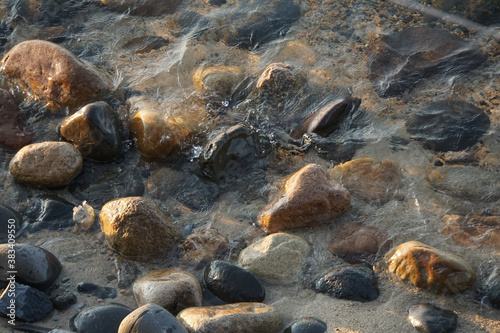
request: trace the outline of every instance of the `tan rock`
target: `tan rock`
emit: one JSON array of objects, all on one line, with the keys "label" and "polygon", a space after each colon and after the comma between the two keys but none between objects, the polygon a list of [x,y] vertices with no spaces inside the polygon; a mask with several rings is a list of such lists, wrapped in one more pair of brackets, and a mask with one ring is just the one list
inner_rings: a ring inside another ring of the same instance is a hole
[{"label": "tan rock", "polygon": [[442,219],[445,226],[442,232],[443,236],[451,235],[454,240],[459,243],[474,247],[477,246],[486,246],[495,248],[500,250],[500,216],[475,216],[445,215]]},{"label": "tan rock", "polygon": [[159,270],[153,271],[137,280],[133,286],[133,292],[139,306],[151,303],[159,305],[174,315],[187,308],[192,307],[198,307],[202,306],[203,300],[201,285],[196,277],[187,272],[170,269]]},{"label": "tan rock", "polygon": [[19,150],[9,164],[9,170],[12,176],[20,181],[34,185],[52,187],[63,186],[71,182],[80,172],[83,166],[83,160],[81,154],[72,144],[63,142],[42,142],[28,145]]},{"label": "tan rock", "polygon": [[211,260],[224,253],[229,247],[229,240],[216,229],[212,228],[198,228],[188,236],[181,246],[184,258],[194,261]]},{"label": "tan rock", "polygon": [[30,87],[39,97],[46,98],[57,106],[63,106],[76,107],[92,100],[105,93],[110,91],[111,84],[109,80],[93,66],[82,61],[69,51],[54,43],[40,40],[29,40],[16,45],[2,58],[2,69],[7,77],[18,81],[21,85]]},{"label": "tan rock", "polygon": [[336,166],[329,171],[330,175],[337,180],[349,190],[352,195],[368,203],[373,202],[382,204],[386,203],[391,199],[402,180],[402,175],[399,166],[395,163],[388,160],[379,161],[369,158],[360,158]]},{"label": "tan rock", "polygon": [[193,84],[198,91],[216,93],[220,95],[227,96],[231,95],[235,91],[239,84],[245,80],[245,75],[243,71],[240,67],[232,66],[214,66],[212,67],[201,67],[196,70],[193,76]]},{"label": "tan rock", "polygon": [[133,15],[148,16],[158,16],[166,14],[170,14],[174,12],[182,1],[183,0],[100,0],[101,3],[116,11],[123,12],[131,11],[129,13]]},{"label": "tan rock", "polygon": [[237,303],[227,305],[203,307],[199,308],[189,308],[184,310],[177,315],[177,319],[186,329],[190,333],[209,333],[220,332],[243,333],[252,333],[261,332],[272,333],[279,332],[282,322],[280,313],[274,308],[265,304],[259,303]]},{"label": "tan rock", "polygon": [[260,228],[269,233],[291,229],[309,227],[315,226],[322,223],[330,222],[335,218],[343,214],[350,206],[350,194],[344,187],[331,179],[321,166],[314,164],[309,164],[291,176],[280,191],[276,198],[261,211],[258,217],[258,224]]},{"label": "tan rock", "polygon": [[426,289],[438,293],[456,293],[464,290],[470,286],[475,280],[475,272],[464,260],[457,256],[416,241],[410,241],[400,245],[395,249],[391,250],[386,256],[389,271],[403,280],[407,281],[419,288]]},{"label": "tan rock", "polygon": [[112,249],[125,256],[139,256],[151,254],[161,251],[169,250],[175,245],[179,238],[179,234],[172,225],[168,219],[152,200],[141,197],[127,197],[110,201],[103,206],[99,216],[101,228],[109,245]]}]

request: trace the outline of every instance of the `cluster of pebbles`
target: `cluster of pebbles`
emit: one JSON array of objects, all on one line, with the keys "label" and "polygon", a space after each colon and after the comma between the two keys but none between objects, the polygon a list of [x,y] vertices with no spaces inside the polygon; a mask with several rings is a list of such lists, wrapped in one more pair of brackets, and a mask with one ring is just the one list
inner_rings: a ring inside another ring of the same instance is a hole
[{"label": "cluster of pebbles", "polygon": [[[430,333],[479,330],[500,331],[500,320],[462,324],[453,300],[488,308],[494,319],[500,307],[500,243],[500,201],[499,92],[498,70],[500,53],[492,40],[477,44],[467,28],[442,26],[428,18],[384,3],[374,15],[378,5],[371,1],[216,1],[84,1],[78,4],[39,0],[0,4],[0,49],[2,53],[0,89],[0,161],[2,166],[0,208],[0,313],[6,317],[1,326],[28,332],[131,333],[168,332],[295,333],[364,330],[372,324],[352,314],[343,322],[341,309],[316,308],[313,315],[287,315],[287,296],[276,298],[284,290],[351,307],[364,303],[382,304],[385,312],[403,313],[404,321],[379,327],[381,331],[417,330]],[[108,52],[87,58],[68,19],[79,23],[93,12],[136,22],[141,29],[168,29],[164,36],[130,36],[121,48],[134,56],[115,60],[124,67],[112,73]],[[433,6],[498,25],[500,9],[495,0],[464,5],[464,1],[432,1]],[[356,75],[335,78],[343,61],[326,66],[314,47],[333,42],[353,49],[349,62],[364,59]],[[122,62],[145,63],[142,75],[162,61],[160,56],[174,57],[179,48],[187,48],[174,73],[170,69],[139,80]],[[405,309],[391,308],[391,288],[414,294]],[[15,268],[10,263],[11,225],[16,229]],[[358,21],[346,27],[346,18],[368,14],[372,21]],[[391,21],[399,22],[391,32],[374,34]],[[467,253],[471,248],[481,248],[493,258]],[[23,37],[30,25],[38,29],[33,39]],[[114,262],[113,272],[102,276],[106,261]],[[453,94],[439,94],[439,85],[448,85]],[[177,89],[184,93],[168,98],[168,91]],[[460,95],[479,87],[484,89],[468,96]],[[376,126],[394,128],[384,135]],[[337,18],[335,23],[326,20],[325,12]],[[17,327],[8,323],[15,313]],[[482,74],[483,83],[472,82]],[[405,156],[396,161],[391,154]]]}]

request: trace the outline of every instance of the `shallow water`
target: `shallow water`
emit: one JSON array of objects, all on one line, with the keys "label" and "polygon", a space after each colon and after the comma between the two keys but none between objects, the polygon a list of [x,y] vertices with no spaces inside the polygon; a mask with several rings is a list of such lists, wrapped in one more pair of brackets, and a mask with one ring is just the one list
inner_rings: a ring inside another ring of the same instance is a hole
[{"label": "shallow water", "polygon": [[[300,1],[301,17],[283,37],[251,49],[228,45],[219,34],[232,26],[229,18],[238,2],[230,0],[222,7],[210,6],[200,0],[183,1],[175,14],[156,17],[142,17],[111,11],[91,1],[71,2],[51,16],[23,13],[22,1],[0,2],[0,17],[11,29],[1,51],[2,55],[15,45],[28,39],[44,39],[54,41],[109,74],[117,92],[107,100],[119,113],[124,126],[128,120],[126,100],[132,96],[144,96],[158,103],[163,111],[172,115],[195,114],[201,109],[210,120],[203,125],[195,141],[185,146],[179,154],[165,159],[152,159],[141,156],[132,140],[126,142],[126,154],[107,164],[85,161],[84,172],[67,187],[55,189],[35,188],[18,183],[8,174],[8,163],[16,151],[0,147],[0,203],[13,207],[25,215],[28,222],[35,222],[37,214],[30,211],[38,199],[46,195],[56,196],[78,206],[85,199],[98,211],[106,201],[122,196],[143,195],[154,199],[186,236],[194,227],[215,227],[229,239],[232,247],[225,259],[234,261],[242,248],[263,235],[254,225],[257,215],[267,202],[276,181],[310,163],[317,163],[329,169],[340,161],[327,158],[312,148],[304,152],[288,147],[282,138],[317,105],[346,91],[362,101],[359,112],[330,137],[328,143],[363,142],[352,158],[369,157],[394,161],[402,168],[403,180],[396,193],[404,198],[381,205],[367,204],[353,197],[350,211],[330,225],[312,229],[292,231],[313,244],[313,252],[302,277],[286,286],[266,282],[267,297],[265,302],[278,308],[286,324],[303,316],[314,316],[326,322],[331,332],[414,332],[405,312],[411,305],[427,301],[457,312],[459,319],[458,332],[500,332],[500,312],[475,300],[474,288],[456,295],[435,295],[392,280],[383,270],[378,272],[380,296],[377,300],[366,303],[337,300],[314,292],[306,287],[312,279],[342,262],[327,250],[329,240],[349,222],[363,223],[386,231],[395,245],[414,239],[459,255],[480,273],[487,262],[500,264],[500,251],[486,247],[467,247],[441,235],[443,215],[500,214],[497,201],[465,199],[434,190],[426,179],[438,156],[410,139],[404,125],[410,113],[433,101],[448,99],[466,101],[484,109],[492,122],[481,141],[472,148],[478,157],[473,165],[495,173],[500,172],[500,41],[490,35],[499,32],[498,26],[478,31],[443,20],[438,20],[388,1],[353,0]],[[480,45],[489,56],[487,65],[467,73],[433,76],[419,82],[413,90],[400,97],[381,98],[368,79],[369,45],[378,36],[411,27],[428,25],[451,32]],[[257,78],[270,63],[286,62],[307,78],[308,85],[293,97],[288,96],[283,110],[274,112],[249,99],[241,100],[217,96],[199,96],[193,84],[193,73],[201,66],[240,66],[248,78]],[[88,231],[39,231],[22,237],[20,241],[40,246],[54,253],[64,266],[60,279],[71,278],[64,286],[76,290],[76,284],[85,281],[118,288],[118,271],[128,260],[118,256],[109,249],[98,226]],[[198,165],[199,154],[213,130],[233,125],[243,121],[255,128],[266,143],[249,165],[237,167],[217,182],[203,176]],[[68,110],[51,110],[43,103],[9,85],[3,77],[0,86],[9,89],[15,95],[37,136],[37,141],[59,140],[56,128]],[[146,261],[129,261],[139,276],[154,268],[179,267],[200,276],[203,265],[186,260],[177,249],[168,256]],[[68,329],[68,319],[85,306],[100,304],[96,297],[79,294],[78,303],[65,312],[54,311],[41,325]],[[126,285],[114,301],[136,308],[130,286]],[[144,36],[156,36],[164,39],[144,52]],[[0,325],[9,327],[3,318]]]}]

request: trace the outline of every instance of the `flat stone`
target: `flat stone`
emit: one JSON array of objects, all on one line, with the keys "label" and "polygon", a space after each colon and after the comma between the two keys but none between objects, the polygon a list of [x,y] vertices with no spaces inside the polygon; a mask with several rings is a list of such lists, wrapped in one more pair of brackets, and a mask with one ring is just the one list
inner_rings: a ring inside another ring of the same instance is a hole
[{"label": "flat stone", "polygon": [[[49,313],[52,310],[53,306],[48,296],[44,293],[34,288],[20,284],[16,282],[10,282],[6,289],[3,292],[0,297],[0,313],[6,316],[10,319],[19,319],[26,322],[35,322],[44,319]],[[10,317],[11,313],[14,317]]]},{"label": "flat stone", "polygon": [[188,272],[171,269],[162,269],[153,271],[137,280],[133,286],[133,292],[139,306],[151,303],[158,305],[175,315],[186,308],[193,307],[200,307],[203,303],[203,299],[201,286],[197,278]]},{"label": "flat stone", "polygon": [[152,200],[141,197],[128,197],[113,200],[105,204],[100,213],[99,217],[102,230],[110,247],[115,251],[125,256],[139,256],[151,254],[161,251],[169,250],[178,242],[179,235],[168,219]]},{"label": "flat stone", "polygon": [[96,306],[85,309],[70,319],[70,329],[79,333],[103,333],[118,332],[119,326],[123,319],[129,315],[132,311],[124,306],[116,305],[108,305],[104,306]]},{"label": "flat stone", "polygon": [[80,172],[83,166],[83,161],[80,152],[71,144],[63,142],[45,142],[27,145],[17,152],[9,164],[9,170],[12,176],[18,180],[33,185],[51,187],[64,186],[71,182]]},{"label": "flat stone", "polygon": [[457,327],[458,318],[456,314],[452,311],[440,308],[428,303],[420,303],[410,307],[408,311],[408,317],[413,326],[420,332],[431,333],[443,333],[454,332]]},{"label": "flat stone", "polygon": [[117,113],[106,102],[96,102],[85,106],[74,114],[63,119],[60,128],[61,136],[66,140],[72,142],[81,153],[85,157],[101,161],[108,161],[118,156],[122,150],[122,144],[119,132],[120,125]]},{"label": "flat stone", "polygon": [[258,224],[261,229],[268,233],[299,228],[311,227],[326,223],[331,223],[334,218],[338,217],[350,208],[350,194],[343,186],[332,180],[322,167],[316,164],[309,164],[291,176],[286,182],[274,200],[265,207],[260,213],[258,217]]},{"label": "flat stone", "polygon": [[200,262],[204,260],[211,260],[216,259],[224,254],[229,248],[229,240],[216,229],[212,228],[206,228],[202,227],[194,230],[185,240],[181,245],[183,256],[186,259],[197,262]]},{"label": "flat stone", "polygon": [[30,40],[18,44],[7,53],[2,60],[2,70],[7,77],[18,81],[31,89],[38,95],[45,98],[59,106],[77,107],[98,97],[110,91],[111,84],[109,80],[93,66],[80,60],[68,50],[51,42],[39,40]]},{"label": "flat stone", "polygon": [[240,265],[254,274],[259,277],[284,283],[289,283],[293,282],[301,271],[311,251],[311,246],[301,237],[285,233],[279,232],[267,236],[251,244],[240,253],[239,260]]},{"label": "flat stone", "polygon": [[119,327],[118,333],[188,333],[173,315],[158,305],[152,304],[145,304],[135,310],[126,317],[124,318]]},{"label": "flat stone", "polygon": [[21,236],[22,232],[22,227],[24,224],[22,215],[18,212],[10,207],[0,204],[0,244],[4,243],[8,243],[9,237],[11,240],[11,242],[15,242],[16,239]]},{"label": "flat stone", "polygon": [[405,124],[407,131],[411,134],[412,138],[420,143],[424,148],[435,151],[457,151],[469,148],[477,142],[490,127],[490,119],[482,110],[469,103],[458,101],[437,101],[429,104],[421,110],[411,114]]},{"label": "flat stone", "polygon": [[95,296],[100,299],[115,298],[116,298],[117,294],[117,290],[115,288],[109,287],[104,287],[97,285],[93,283],[85,282],[80,282],[82,283],[78,283],[77,288],[78,292],[88,294]]},{"label": "flat stone", "polygon": [[0,118],[2,121],[0,124],[0,144],[12,148],[20,148],[32,142],[34,138],[32,131],[25,127],[21,119],[21,113],[16,102],[11,94],[7,91],[3,89],[0,89]]},{"label": "flat stone", "polygon": [[152,0],[144,0],[140,1],[132,0],[97,0],[99,1],[108,8],[114,11],[121,12],[126,12],[132,15],[143,16],[159,16],[174,13],[182,0],[164,0],[160,1]]},{"label": "flat stone", "polygon": [[468,42],[448,32],[427,27],[412,27],[404,30],[383,36],[374,44],[375,55],[369,66],[370,78],[374,83],[381,97],[387,97],[400,95],[405,91],[413,89],[419,80],[437,74],[445,73],[451,75],[473,70],[483,64],[488,59],[479,46]]},{"label": "flat stone", "polygon": [[443,237],[450,235],[455,241],[472,247],[481,246],[486,246],[495,248],[500,250],[500,216],[471,216],[449,215],[445,215],[442,219],[444,226],[442,233]]},{"label": "flat stone", "polygon": [[203,333],[224,332],[230,327],[232,333],[253,333],[258,332],[275,333],[279,332],[282,322],[280,313],[274,308],[268,305],[260,303],[237,303],[225,305],[185,309],[176,316],[179,321],[186,329],[190,333]]},{"label": "flat stone", "polygon": [[369,158],[360,158],[336,166],[328,171],[332,178],[338,180],[341,184],[347,188],[352,195],[368,203],[374,203],[385,204],[391,199],[402,181],[402,174],[398,165],[394,162],[387,160],[380,161]]},{"label": "flat stone", "polygon": [[313,317],[306,317],[295,321],[289,326],[285,329],[283,333],[322,333],[327,332],[327,324],[320,320]]},{"label": "flat stone", "polygon": [[455,255],[424,244],[416,241],[411,241],[402,244],[388,253],[386,257],[389,272],[419,288],[426,289],[436,293],[456,293],[466,289],[475,281],[475,273],[468,263],[461,258]]}]

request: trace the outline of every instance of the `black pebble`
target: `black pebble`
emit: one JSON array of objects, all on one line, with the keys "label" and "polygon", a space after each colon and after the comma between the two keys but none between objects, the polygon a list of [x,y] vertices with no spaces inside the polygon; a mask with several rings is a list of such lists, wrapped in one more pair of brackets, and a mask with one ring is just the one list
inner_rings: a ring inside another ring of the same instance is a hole
[{"label": "black pebble", "polygon": [[283,333],[323,333],[327,331],[327,324],[321,320],[311,317],[306,317],[298,320],[285,329]]},{"label": "black pebble", "polygon": [[53,196],[41,198],[38,204],[39,210],[29,215],[35,214],[35,223],[30,223],[27,227],[30,232],[35,232],[41,230],[60,230],[74,226],[73,215],[73,210],[75,206],[69,202],[63,199]]},{"label": "black pebble", "polygon": [[92,283],[86,282],[82,282],[77,285],[77,290],[82,293],[90,294],[97,297],[101,299],[111,298],[115,298],[117,295],[117,290],[113,288],[109,287],[102,287]]},{"label": "black pebble", "polygon": [[0,298],[0,313],[8,317],[8,321],[14,318],[10,317],[11,311],[8,307],[11,306],[12,300],[15,300],[14,307],[15,305],[15,320],[21,320],[27,322],[35,322],[44,319],[49,313],[52,310],[53,306],[48,296],[44,293],[34,288],[14,282],[15,283],[10,283]]},{"label": "black pebble", "polygon": [[61,288],[51,292],[51,295],[50,299],[52,302],[54,306],[54,308],[60,311],[63,311],[67,309],[77,302],[77,297],[75,294],[68,290]]},{"label": "black pebble", "polygon": [[79,333],[108,333],[117,332],[121,322],[127,315],[131,313],[131,310],[123,306],[115,305],[109,305],[107,306],[100,306],[89,308],[79,313],[70,319],[70,329]]},{"label": "black pebble", "polygon": [[441,333],[454,332],[457,326],[457,316],[453,311],[442,309],[431,304],[427,303],[421,303],[411,307],[408,311],[408,316],[413,326],[418,330],[425,333]]}]

